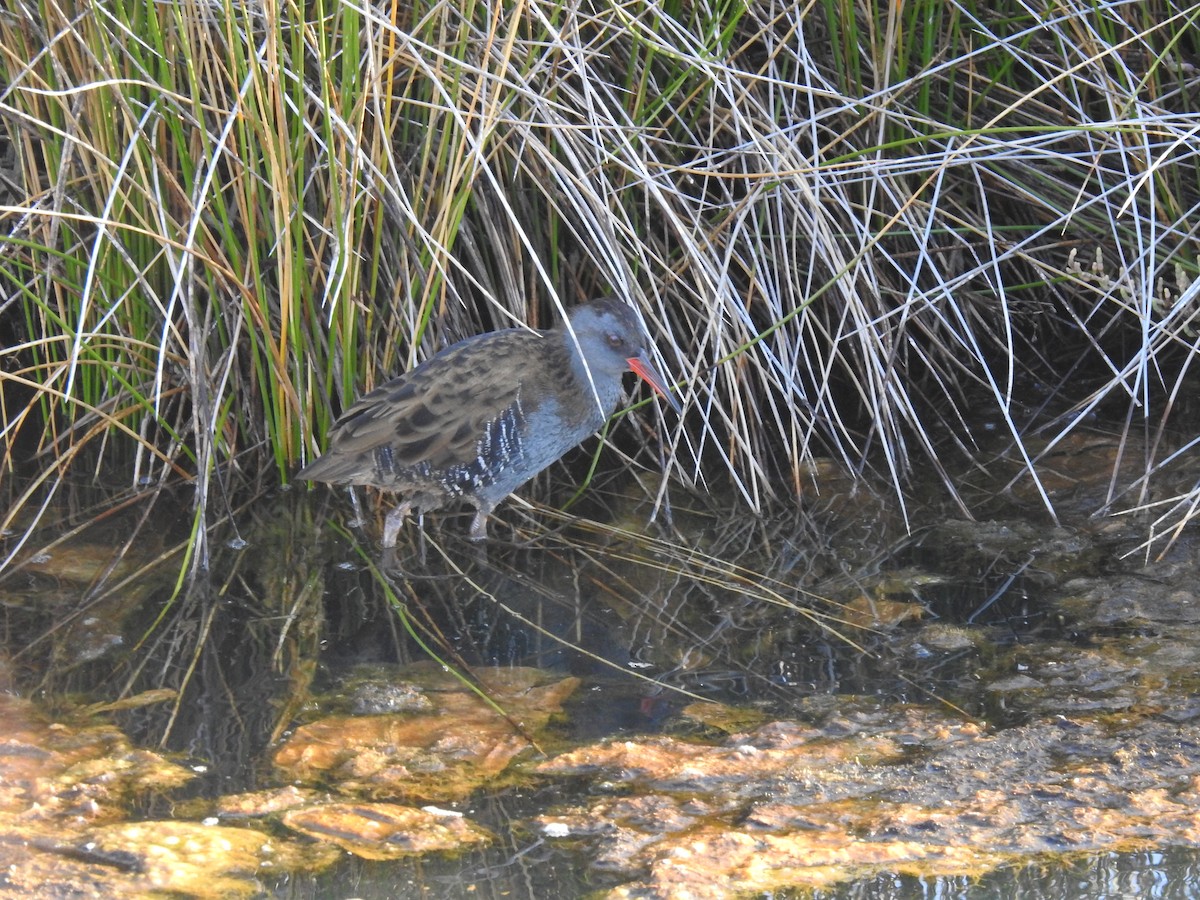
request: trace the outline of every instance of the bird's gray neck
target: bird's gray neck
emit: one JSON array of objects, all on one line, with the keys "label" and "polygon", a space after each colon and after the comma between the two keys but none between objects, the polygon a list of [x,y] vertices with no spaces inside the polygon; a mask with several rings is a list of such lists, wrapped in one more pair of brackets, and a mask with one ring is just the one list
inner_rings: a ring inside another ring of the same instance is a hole
[{"label": "bird's gray neck", "polygon": [[563,336],[570,371],[579,387],[581,399],[585,405],[587,420],[594,428],[598,428],[612,413],[621,397],[622,389],[622,372],[614,373],[595,365],[589,367],[576,342],[569,331],[563,328]]}]

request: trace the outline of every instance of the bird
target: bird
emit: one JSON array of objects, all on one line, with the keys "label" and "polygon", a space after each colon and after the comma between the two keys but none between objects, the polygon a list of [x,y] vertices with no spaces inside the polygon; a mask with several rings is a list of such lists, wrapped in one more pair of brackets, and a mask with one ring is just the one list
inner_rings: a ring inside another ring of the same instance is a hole
[{"label": "bird", "polygon": [[622,396],[623,373],[633,370],[680,414],[681,408],[649,356],[651,343],[632,307],[615,297],[601,297],[570,308],[565,323],[547,331],[513,328],[476,335],[447,347],[410,370],[364,394],[339,417],[331,428],[327,452],[296,473],[299,480],[374,487],[399,494],[402,500],[385,518],[382,545],[390,551],[409,512],[420,515],[460,500],[476,509],[468,536],[474,541],[486,540],[488,516],[502,500],[600,428],[612,414]]}]

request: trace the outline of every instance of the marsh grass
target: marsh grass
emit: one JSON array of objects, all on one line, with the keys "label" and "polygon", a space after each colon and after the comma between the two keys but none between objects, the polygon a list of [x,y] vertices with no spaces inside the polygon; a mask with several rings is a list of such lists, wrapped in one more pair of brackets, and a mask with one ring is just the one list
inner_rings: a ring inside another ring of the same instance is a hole
[{"label": "marsh grass", "polygon": [[[662,423],[675,484],[727,482],[755,513],[794,503],[816,456],[890,484],[902,504],[914,469],[930,469],[954,498],[959,457],[972,457],[980,418],[999,423],[1033,483],[1040,484],[1031,431],[1047,453],[1094,411],[1125,410],[1125,454],[1139,454],[1143,479],[1112,484],[1105,509],[1145,507],[1156,475],[1197,440],[1171,414],[1196,379],[1198,154],[1197,8],[1176,2],[954,3],[534,3],[307,4],[126,0],[100,4],[16,3],[0,14],[0,103],[8,161],[0,250],[3,503],[4,567],[26,555],[70,478],[116,479],[145,492],[182,479],[193,485],[191,570],[209,566],[208,526],[247,480],[287,477],[320,446],[333,418],[356,394],[456,338],[519,321],[545,327],[576,299],[612,290],[638,305],[685,399],[686,419]],[[1196,512],[1200,488],[1157,508],[1146,550],[1161,549]]]}]

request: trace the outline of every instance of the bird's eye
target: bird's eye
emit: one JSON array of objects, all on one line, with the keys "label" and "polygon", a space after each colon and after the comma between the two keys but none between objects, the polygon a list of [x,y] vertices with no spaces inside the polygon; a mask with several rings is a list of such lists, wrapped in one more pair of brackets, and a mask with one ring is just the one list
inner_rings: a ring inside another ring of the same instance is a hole
[{"label": "bird's eye", "polygon": [[624,338],[620,335],[616,333],[607,333],[606,340],[610,347],[617,348],[622,347],[625,343]]}]

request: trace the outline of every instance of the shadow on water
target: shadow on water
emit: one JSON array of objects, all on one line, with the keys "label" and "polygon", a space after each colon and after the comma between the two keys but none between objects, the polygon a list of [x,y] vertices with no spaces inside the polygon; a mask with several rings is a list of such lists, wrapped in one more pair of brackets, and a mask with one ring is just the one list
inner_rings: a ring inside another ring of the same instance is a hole
[{"label": "shadow on water", "polygon": [[[1182,728],[1200,715],[1194,696],[1194,621],[1179,621],[1179,596],[1195,566],[1188,543],[1157,568],[1114,563],[1134,533],[1093,522],[1053,528],[1011,506],[985,522],[928,515],[934,524],[909,534],[884,503],[860,490],[809,504],[803,516],[769,522],[721,512],[715,500],[674,510],[669,527],[646,528],[647,508],[618,497],[608,526],[510,503],[483,547],[464,540],[465,524],[452,515],[405,529],[393,559],[382,558],[367,528],[347,526],[350,507],[339,493],[282,490],[260,494],[212,538],[210,571],[191,582],[179,579],[188,530],[169,501],[146,513],[136,499],[58,544],[26,550],[0,582],[5,652],[0,678],[52,716],[101,702],[133,744],[178,753],[200,776],[164,795],[140,795],[138,814],[152,818],[177,814],[177,805],[301,783],[326,794],[439,802],[496,836],[486,848],[381,861],[345,855],[338,865],[257,877],[261,890],[276,896],[463,896],[464,884],[507,896],[573,896],[637,881],[652,897],[658,867],[679,849],[626,854],[597,833],[566,841],[547,828],[547,816],[595,816],[650,784],[672,796],[712,785],[647,770],[629,782],[610,758],[618,736],[651,753],[741,740],[770,772],[782,721],[806,732],[804,750],[849,736],[876,741],[848,752],[883,768],[852,790],[847,760],[827,757],[841,783],[803,789],[823,806],[803,828],[847,834],[875,825],[829,806],[856,797],[933,808],[970,799],[961,786],[918,796],[911,784],[935,785],[954,753],[1011,735],[1014,749],[997,764],[1028,762],[1045,745],[1042,781],[1031,781],[1031,799],[1072,766],[1072,747],[1089,766],[1116,731],[1144,718]],[[345,748],[328,768],[285,769],[277,753],[315,724],[392,715],[415,695],[438,697],[458,689],[427,680],[430,655],[488,694],[495,685],[474,675],[495,668],[538,671],[546,682],[580,679],[542,725],[529,726],[514,695],[501,701],[522,741],[522,775],[484,781],[460,797],[370,780],[365,745]],[[1188,897],[1197,888],[1195,852],[1186,838],[1142,830],[1163,849],[1145,850],[1126,833],[1111,843],[994,832],[994,859],[891,870],[884,861],[864,857],[837,887],[810,884],[820,897],[1055,895]],[[781,825],[761,809],[767,795],[787,799],[809,777],[794,768],[765,775],[758,795],[740,784],[678,827],[685,834],[722,826],[764,834]],[[610,748],[574,768],[538,771],[534,762],[592,745]],[[1066,740],[1047,723],[1078,715],[1082,735]],[[1185,766],[1173,788],[1129,782],[1128,791],[1187,792]],[[911,841],[899,812],[878,830]],[[1159,892],[1120,893],[1145,882]]]}]

